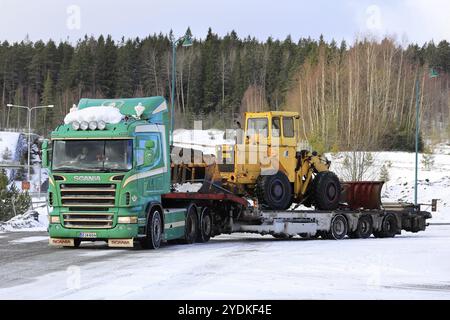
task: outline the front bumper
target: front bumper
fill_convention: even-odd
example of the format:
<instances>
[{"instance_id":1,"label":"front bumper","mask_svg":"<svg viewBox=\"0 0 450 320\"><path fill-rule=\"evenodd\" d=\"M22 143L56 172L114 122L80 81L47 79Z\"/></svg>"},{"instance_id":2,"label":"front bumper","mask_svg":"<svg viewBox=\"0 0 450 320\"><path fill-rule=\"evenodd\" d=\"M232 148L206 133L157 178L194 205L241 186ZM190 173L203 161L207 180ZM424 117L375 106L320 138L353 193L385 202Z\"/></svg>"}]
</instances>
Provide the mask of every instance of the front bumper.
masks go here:
<instances>
[{"instance_id":1,"label":"front bumper","mask_svg":"<svg viewBox=\"0 0 450 320\"><path fill-rule=\"evenodd\" d=\"M115 228L107 229L71 229L65 228L60 224L50 224L48 230L50 238L65 238L80 239L88 241L102 240L115 239L124 239L137 238L139 230L139 224L116 224ZM84 237L84 234L95 234L95 237Z\"/></svg>"}]
</instances>

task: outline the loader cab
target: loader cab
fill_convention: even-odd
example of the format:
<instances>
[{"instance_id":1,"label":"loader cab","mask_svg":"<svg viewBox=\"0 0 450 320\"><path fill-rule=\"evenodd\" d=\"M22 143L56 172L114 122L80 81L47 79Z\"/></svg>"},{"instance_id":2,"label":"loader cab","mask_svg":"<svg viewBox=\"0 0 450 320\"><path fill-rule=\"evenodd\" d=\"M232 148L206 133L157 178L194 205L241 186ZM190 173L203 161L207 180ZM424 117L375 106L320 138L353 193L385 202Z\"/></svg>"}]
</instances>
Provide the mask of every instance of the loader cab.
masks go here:
<instances>
[{"instance_id":1,"label":"loader cab","mask_svg":"<svg viewBox=\"0 0 450 320\"><path fill-rule=\"evenodd\" d=\"M260 113L246 113L245 116L246 121L245 124L245 144L262 144L295 147L299 139L298 135L299 133L299 114L295 112L262 112Z\"/></svg>"},{"instance_id":2,"label":"loader cab","mask_svg":"<svg viewBox=\"0 0 450 320\"><path fill-rule=\"evenodd\" d=\"M261 158L261 148L267 149L267 157L277 156L279 161L272 162L281 164L279 170L284 171L292 183L295 179L295 171L288 168L295 168L296 164L296 149L299 138L299 114L295 112L272 111L274 112L245 113L245 143L248 156L248 167L249 171L256 171L259 176L259 172L263 166L259 163L253 170L251 170L252 159Z\"/></svg>"}]
</instances>

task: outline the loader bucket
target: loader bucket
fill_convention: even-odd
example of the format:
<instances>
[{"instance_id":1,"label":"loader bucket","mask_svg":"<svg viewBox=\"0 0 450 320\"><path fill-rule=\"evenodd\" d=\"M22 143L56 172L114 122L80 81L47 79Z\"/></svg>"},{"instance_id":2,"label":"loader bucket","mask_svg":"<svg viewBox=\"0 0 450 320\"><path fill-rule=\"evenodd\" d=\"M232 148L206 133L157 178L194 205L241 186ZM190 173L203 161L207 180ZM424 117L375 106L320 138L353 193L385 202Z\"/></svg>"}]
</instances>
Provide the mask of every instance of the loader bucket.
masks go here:
<instances>
[{"instance_id":1,"label":"loader bucket","mask_svg":"<svg viewBox=\"0 0 450 320\"><path fill-rule=\"evenodd\" d=\"M354 210L365 209L381 209L381 192L384 182L372 181L365 181L361 182L345 182L341 183L342 187L341 196L341 203L345 206L350 208Z\"/></svg>"},{"instance_id":2,"label":"loader bucket","mask_svg":"<svg viewBox=\"0 0 450 320\"><path fill-rule=\"evenodd\" d=\"M193 150L189 149L176 150L180 156L184 153L188 154L185 162L171 164L171 176L172 184L186 184L184 183L203 184L197 192L200 193L215 193L221 191L222 179L214 156L200 153L200 157L201 161L197 163L194 157Z\"/></svg>"}]
</instances>

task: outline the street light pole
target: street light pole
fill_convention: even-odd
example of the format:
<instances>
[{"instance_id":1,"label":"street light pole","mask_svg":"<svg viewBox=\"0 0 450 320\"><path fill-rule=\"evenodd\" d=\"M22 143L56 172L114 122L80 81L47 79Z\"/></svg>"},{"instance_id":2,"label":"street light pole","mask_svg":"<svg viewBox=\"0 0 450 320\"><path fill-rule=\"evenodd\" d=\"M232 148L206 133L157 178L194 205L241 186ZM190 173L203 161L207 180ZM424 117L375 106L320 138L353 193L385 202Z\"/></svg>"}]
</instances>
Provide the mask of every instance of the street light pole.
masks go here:
<instances>
[{"instance_id":1,"label":"street light pole","mask_svg":"<svg viewBox=\"0 0 450 320\"><path fill-rule=\"evenodd\" d=\"M184 36L175 41L175 40L172 36L172 75L171 106L171 110L170 114L171 118L170 132L170 145L173 145L174 140L173 136L174 128L174 110L176 86L176 49L178 44L183 41L182 47L187 47L192 46L191 34L188 30Z\"/></svg>"},{"instance_id":2,"label":"street light pole","mask_svg":"<svg viewBox=\"0 0 450 320\"><path fill-rule=\"evenodd\" d=\"M9 104L7 104L7 107L13 107L25 109L27 110L27 114L28 132L28 148L27 169L27 177L28 183L30 180L30 175L31 177L30 171L31 163L31 159L30 155L31 151L31 115L33 110L38 109L48 108L52 108L55 106L53 105L41 106L31 107Z\"/></svg>"},{"instance_id":3,"label":"street light pole","mask_svg":"<svg viewBox=\"0 0 450 320\"><path fill-rule=\"evenodd\" d=\"M419 79L419 75L416 81L416 123L415 144L415 177L414 198L414 203L416 207L418 203L418 163L419 143L419 122L420 124L419 115L420 117L419 108L420 90Z\"/></svg>"},{"instance_id":4,"label":"street light pole","mask_svg":"<svg viewBox=\"0 0 450 320\"><path fill-rule=\"evenodd\" d=\"M418 202L418 163L419 143L419 139L420 121L419 117L420 117L420 81L420 76L418 75L416 82L416 122L415 145L415 173L414 196L414 203L417 208ZM439 76L439 72L432 68L430 70L429 78L436 78Z\"/></svg>"}]
</instances>

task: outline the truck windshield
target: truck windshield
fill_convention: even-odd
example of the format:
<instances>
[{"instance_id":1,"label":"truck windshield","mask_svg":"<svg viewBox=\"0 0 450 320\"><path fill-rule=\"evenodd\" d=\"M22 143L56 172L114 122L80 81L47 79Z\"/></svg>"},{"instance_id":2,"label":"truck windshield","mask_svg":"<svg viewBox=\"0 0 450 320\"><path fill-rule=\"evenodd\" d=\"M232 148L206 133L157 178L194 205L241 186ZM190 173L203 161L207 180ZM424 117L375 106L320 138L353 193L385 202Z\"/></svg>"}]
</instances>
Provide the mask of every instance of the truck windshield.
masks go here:
<instances>
[{"instance_id":1,"label":"truck windshield","mask_svg":"<svg viewBox=\"0 0 450 320\"><path fill-rule=\"evenodd\" d=\"M77 172L81 171L94 172L114 172L129 171L132 167L132 140L55 140L53 146L52 167L53 171L68 172Z\"/></svg>"}]
</instances>

